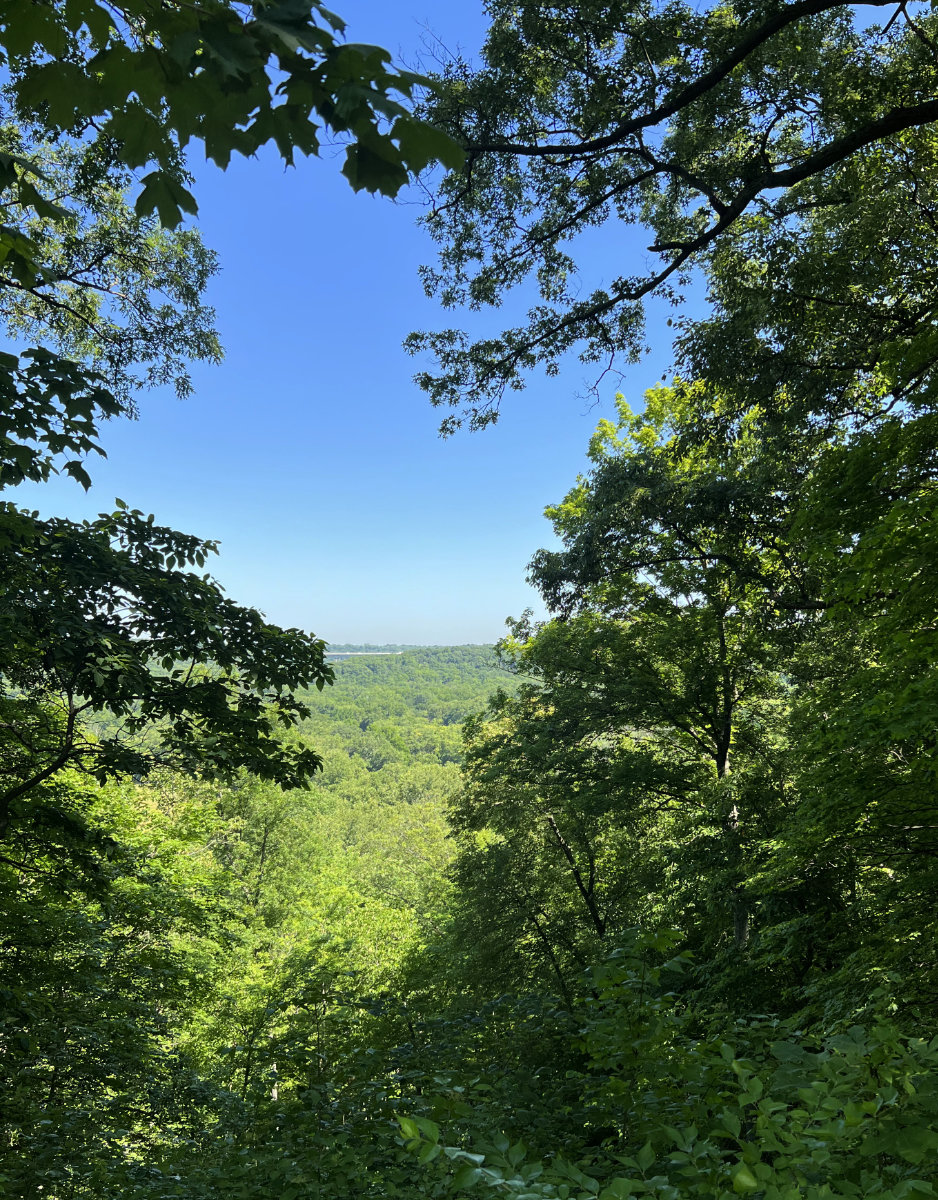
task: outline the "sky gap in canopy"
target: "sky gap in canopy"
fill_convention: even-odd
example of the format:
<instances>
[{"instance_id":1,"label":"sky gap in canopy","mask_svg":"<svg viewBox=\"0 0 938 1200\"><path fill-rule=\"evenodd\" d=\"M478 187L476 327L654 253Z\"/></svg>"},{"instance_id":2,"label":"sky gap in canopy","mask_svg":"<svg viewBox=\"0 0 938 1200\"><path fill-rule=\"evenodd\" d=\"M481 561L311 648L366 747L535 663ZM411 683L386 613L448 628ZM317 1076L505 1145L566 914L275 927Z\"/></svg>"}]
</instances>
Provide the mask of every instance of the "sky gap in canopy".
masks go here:
<instances>
[{"instance_id":1,"label":"sky gap in canopy","mask_svg":"<svg viewBox=\"0 0 938 1200\"><path fill-rule=\"evenodd\" d=\"M409 330L461 323L462 314L443 313L422 292L416 268L434 257L431 241L417 225L422 200L415 190L396 203L351 193L329 151L286 172L271 156L233 162L227 173L195 161L202 237L220 255L222 270L209 289L227 357L221 366L195 369L196 394L183 403L160 391L141 396L139 422L115 421L103 430L108 461L91 463L94 486L86 496L70 479L15 490L17 503L77 520L111 508L117 495L175 528L222 540L212 572L236 600L259 608L278 624L300 626L336 642L456 643L493 641L501 635L505 618L539 603L524 579L526 562L552 536L542 508L560 499L584 467L587 441L599 418L611 414L615 383L606 383L600 404L584 398L590 369L574 360L555 380L534 377L526 393L510 395L495 429L441 441L436 433L439 417L411 380L417 365L400 347ZM487 23L480 4L458 0L427 12L406 1L351 0L335 7L348 20L348 39L382 45L414 67L431 31L445 48L475 56ZM633 405L669 364L669 341L662 311L650 324L651 356L627 374L623 388ZM643 254L646 238L624 229L613 249L608 230L585 250L591 284L623 269L617 255ZM508 305L491 322L513 319Z\"/></svg>"}]
</instances>

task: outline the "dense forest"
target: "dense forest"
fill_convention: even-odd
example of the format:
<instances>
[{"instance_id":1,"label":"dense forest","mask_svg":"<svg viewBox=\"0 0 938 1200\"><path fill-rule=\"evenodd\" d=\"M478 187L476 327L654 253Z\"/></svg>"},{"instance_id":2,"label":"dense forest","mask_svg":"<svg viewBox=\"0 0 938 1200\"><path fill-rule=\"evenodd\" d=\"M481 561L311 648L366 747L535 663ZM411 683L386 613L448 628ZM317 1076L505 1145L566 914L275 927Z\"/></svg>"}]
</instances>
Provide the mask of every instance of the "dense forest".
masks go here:
<instances>
[{"instance_id":1,"label":"dense forest","mask_svg":"<svg viewBox=\"0 0 938 1200\"><path fill-rule=\"evenodd\" d=\"M515 682L488 647L418 649L390 657L357 657L337 665L335 688L302 696L310 711L295 736L317 746L324 763L309 789L284 790L244 775L226 786L156 769L144 780L89 786L68 778L9 833L3 868L4 1130L1 1176L8 1195L240 1195L245 1181L260 1172L270 1185L329 1189L319 1173L341 1168L321 1158L322 1146L350 1121L370 1123L370 1097L385 1092L385 1124L393 1120L394 1085L370 1077L380 1030L384 1072L403 1073L395 1044L407 1040L410 963L446 926L450 889L446 809L458 786L462 723L498 686ZM301 1096L301 1141L317 1123L326 1122L298 1165L286 1143L269 1140L280 1106L293 1107ZM113 716L88 719L101 739L113 734ZM352 1156L344 1187L362 1165Z\"/></svg>"},{"instance_id":2,"label":"dense forest","mask_svg":"<svg viewBox=\"0 0 938 1200\"><path fill-rule=\"evenodd\" d=\"M92 522L52 518L0 501L0 1193L25 1200L285 1200L496 1195L516 1200L912 1198L933 1195L938 1177L937 733L938 721L938 271L938 13L919 3L489 0L490 31L479 62L439 62L433 79L394 69L386 52L344 40L341 19L305 0L173 3L18 0L0 16L2 139L0 486L67 473L87 487L111 417L133 417L148 385L191 391L190 365L221 353L203 291L217 264L199 237L186 155L199 148L220 165L269 145L287 162L339 139L350 186L392 196L421 174L440 258L422 277L444 308L515 312L517 324L475 341L461 328L411 335L420 384L443 413L443 433L491 426L516 391L579 352L600 392L623 364L643 361L648 306L670 306L674 368L632 409L622 398L592 437L589 470L547 509L559 541L527 567L548 616L519 616L498 648L333 647L230 600L205 570L216 543L168 528L124 501ZM614 277L590 281L579 251L602 240ZM616 260L626 227L652 239L645 255Z\"/></svg>"}]
</instances>

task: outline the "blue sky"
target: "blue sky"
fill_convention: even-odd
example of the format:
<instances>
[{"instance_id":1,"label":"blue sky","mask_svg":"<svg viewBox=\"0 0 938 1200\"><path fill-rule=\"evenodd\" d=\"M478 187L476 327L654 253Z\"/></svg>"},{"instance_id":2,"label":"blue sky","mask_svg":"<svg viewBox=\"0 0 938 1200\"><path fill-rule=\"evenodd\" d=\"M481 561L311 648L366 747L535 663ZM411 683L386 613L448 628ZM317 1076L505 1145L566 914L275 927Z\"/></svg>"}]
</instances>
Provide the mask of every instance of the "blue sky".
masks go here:
<instances>
[{"instance_id":1,"label":"blue sky","mask_svg":"<svg viewBox=\"0 0 938 1200\"><path fill-rule=\"evenodd\" d=\"M212 572L236 601L257 607L278 624L302 627L335 642L463 643L493 641L503 634L503 619L539 602L523 578L532 552L552 539L542 509L563 496L585 465L585 446L599 418L612 412L614 385L597 407L580 400L589 369L575 362L556 379L533 378L526 392L509 397L498 425L484 433L439 439L437 413L411 380L419 364L400 349L411 329L458 323L458 314L442 313L423 295L416 268L434 257L432 244L416 223L420 210L415 194L400 203L353 194L339 173L342 158L326 156L286 171L274 156L234 163L226 173L195 163L202 236L220 254L222 270L209 290L227 356L222 366L195 370L196 395L183 402L163 393L143 394L137 422L110 422L103 434L109 460L93 465L94 487L86 497L70 479L18 490L21 503L77 519L110 508L116 495L176 528L222 541ZM349 22L349 39L382 44L411 65L429 26L449 48L477 49L486 25L480 4L458 0L428 12L411 1L348 0L335 6ZM668 364L668 345L659 319L657 346L648 362L628 374L624 391L634 404ZM642 241L626 235L598 248L596 262L611 262L609 274L622 272L618 254L638 252ZM499 316L512 320L510 304Z\"/></svg>"}]
</instances>

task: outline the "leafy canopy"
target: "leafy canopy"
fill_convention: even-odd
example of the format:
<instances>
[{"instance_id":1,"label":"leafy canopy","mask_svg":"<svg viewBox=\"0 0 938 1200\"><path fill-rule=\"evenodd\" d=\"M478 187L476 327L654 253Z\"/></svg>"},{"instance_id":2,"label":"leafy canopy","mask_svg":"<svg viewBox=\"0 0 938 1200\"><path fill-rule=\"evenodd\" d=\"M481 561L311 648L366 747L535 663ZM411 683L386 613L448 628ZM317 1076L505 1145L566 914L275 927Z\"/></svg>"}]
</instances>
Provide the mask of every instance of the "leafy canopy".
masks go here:
<instances>
[{"instance_id":1,"label":"leafy canopy","mask_svg":"<svg viewBox=\"0 0 938 1200\"><path fill-rule=\"evenodd\" d=\"M425 287L448 308L498 308L515 286L538 292L524 319L495 335L475 339L459 328L412 335L407 344L412 353L430 352L438 365L416 377L435 405L454 409L442 422L446 432L465 421L474 429L495 420L504 391L518 388L538 364L551 372L571 349L602 371L645 353L643 302L653 295L678 304L694 269L704 269L741 230L764 229L776 240L803 241L802 222L859 210L854 171L875 171L881 159L908 179L895 202L908 209L908 185L922 176L915 163L938 118L935 90L935 16L924 5L895 5L883 0L857 6L826 0L709 5L621 0L601 6L496 2L480 69L453 61L426 111L467 149L465 165L445 178L426 224L441 246L439 267L424 269ZM648 253L612 254L606 279L585 279L579 262L583 238L601 229L620 246L622 224L650 231ZM785 281L781 264L759 255L748 265L765 298Z\"/></svg>"},{"instance_id":2,"label":"leafy canopy","mask_svg":"<svg viewBox=\"0 0 938 1200\"><path fill-rule=\"evenodd\" d=\"M234 152L249 156L271 141L285 161L319 151L322 130L350 139L344 172L353 186L392 195L435 156L453 163L459 152L448 140L412 116L403 103L423 79L391 67L388 53L376 47L342 42L345 23L321 4L299 0L238 4L220 0L181 6L154 6L141 0L114 5L80 0L67 6L31 5L10 13L0 29L0 41L9 77L7 93L18 121L35 123L52 137L79 136L106 148L111 162L133 170L151 166L137 201L138 214L158 213L163 224L172 226L197 207L182 178L182 153L192 141L201 142L209 159L225 167ZM35 201L31 164L17 156L4 157L5 182L25 205Z\"/></svg>"}]
</instances>

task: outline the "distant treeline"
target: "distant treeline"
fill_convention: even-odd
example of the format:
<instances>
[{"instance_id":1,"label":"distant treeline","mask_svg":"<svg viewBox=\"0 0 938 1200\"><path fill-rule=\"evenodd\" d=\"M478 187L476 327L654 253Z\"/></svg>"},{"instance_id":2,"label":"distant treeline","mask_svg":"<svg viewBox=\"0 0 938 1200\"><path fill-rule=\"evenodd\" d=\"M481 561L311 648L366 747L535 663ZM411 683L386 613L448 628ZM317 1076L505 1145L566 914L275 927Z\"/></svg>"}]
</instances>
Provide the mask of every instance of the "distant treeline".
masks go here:
<instances>
[{"instance_id":1,"label":"distant treeline","mask_svg":"<svg viewBox=\"0 0 938 1200\"><path fill-rule=\"evenodd\" d=\"M330 654L335 653L399 653L404 651L435 648L450 649L455 647L444 647L437 643L429 644L401 644L343 643L328 643L326 652ZM483 645L472 643L459 648L490 648Z\"/></svg>"}]
</instances>

